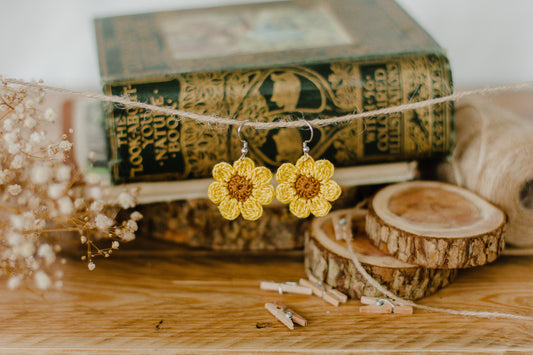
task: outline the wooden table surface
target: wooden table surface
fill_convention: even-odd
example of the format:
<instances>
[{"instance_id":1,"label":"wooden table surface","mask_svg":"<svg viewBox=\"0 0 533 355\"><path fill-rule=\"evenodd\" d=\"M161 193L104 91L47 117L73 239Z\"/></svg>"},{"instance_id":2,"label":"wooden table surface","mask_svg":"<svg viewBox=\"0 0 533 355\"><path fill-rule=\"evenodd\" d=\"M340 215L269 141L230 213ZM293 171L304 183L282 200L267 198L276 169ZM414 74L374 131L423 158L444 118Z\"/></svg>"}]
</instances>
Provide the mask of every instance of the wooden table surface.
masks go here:
<instances>
[{"instance_id":1,"label":"wooden table surface","mask_svg":"<svg viewBox=\"0 0 533 355\"><path fill-rule=\"evenodd\" d=\"M371 315L358 313L359 301L353 300L336 308L313 296L283 295L259 289L260 280L291 281L304 276L302 253L298 252L258 255L251 254L238 256L186 250L174 246L162 244L161 250L145 251L122 251L105 260L98 260L96 269L90 273L80 260L70 259L64 267L64 289L40 294L29 290L9 291L4 288L0 290L0 353L39 351L66 353L74 351L113 353L211 353L215 352L304 353L402 353L411 352L454 353L459 352L500 353L504 351L533 352L533 322L498 319L483 319L415 310L413 315ZM421 304L459 309L508 312L524 315L533 315L533 257L501 257L491 265L462 271L452 285L423 300ZM288 330L264 309L264 302L283 301L308 320L308 328L297 327L292 331Z\"/></svg>"},{"instance_id":2,"label":"wooden table surface","mask_svg":"<svg viewBox=\"0 0 533 355\"><path fill-rule=\"evenodd\" d=\"M140 241L106 259L96 259L96 269L92 272L77 258L70 259L61 269L65 272L63 290L42 293L27 289L9 291L0 282L0 353L73 353L214 353L396 353L533 353L533 322L502 319L484 319L415 310L413 315L371 315L358 313L359 301L353 301L336 308L313 296L283 295L258 289L261 280L292 281L304 276L302 252L233 255L189 250L159 242L150 243L148 248ZM454 283L430 297L420 300L420 304L464 310L494 311L533 316L533 256L504 256L491 265L461 271ZM308 327L288 330L264 309L264 303L278 300L286 303L308 320ZM495 100L514 109L521 114L533 114L533 92L499 95Z\"/></svg>"}]
</instances>

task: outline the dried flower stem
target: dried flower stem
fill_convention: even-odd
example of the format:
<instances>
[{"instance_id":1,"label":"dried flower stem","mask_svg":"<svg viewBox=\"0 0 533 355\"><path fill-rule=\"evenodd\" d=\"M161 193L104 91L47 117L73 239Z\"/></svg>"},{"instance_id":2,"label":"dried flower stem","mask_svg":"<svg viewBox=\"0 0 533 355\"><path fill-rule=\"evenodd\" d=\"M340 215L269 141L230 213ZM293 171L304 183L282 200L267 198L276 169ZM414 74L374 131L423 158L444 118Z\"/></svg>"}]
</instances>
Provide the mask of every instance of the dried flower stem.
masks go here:
<instances>
[{"instance_id":1,"label":"dried flower stem","mask_svg":"<svg viewBox=\"0 0 533 355\"><path fill-rule=\"evenodd\" d=\"M9 212L16 214L21 214L22 212L23 211L4 205L0 204L0 209L2 209Z\"/></svg>"},{"instance_id":2,"label":"dried flower stem","mask_svg":"<svg viewBox=\"0 0 533 355\"><path fill-rule=\"evenodd\" d=\"M79 231L79 228L75 227L64 227L66 228L61 228L45 229L41 229L28 231L25 233L37 233L35 232L42 233L54 233L71 232L75 232Z\"/></svg>"},{"instance_id":3,"label":"dried flower stem","mask_svg":"<svg viewBox=\"0 0 533 355\"><path fill-rule=\"evenodd\" d=\"M66 233L74 240L78 234L82 244L87 244L86 256L89 260L88 266L90 270L94 269L93 257L102 255L107 258L120 243L133 240L140 214L132 213L128 221L116 222L117 206L129 209L135 205L133 197L126 192L113 204L104 203L101 199L102 192L99 178L91 175L84 175L66 160L73 147L65 135L52 140L45 132L44 127L53 123L57 116L52 109L43 107L44 91L37 87L28 88L12 87L0 78L0 201L0 277L8 277L7 286L12 289L20 286L22 280L32 277L38 289L46 289L53 285L60 286L60 279L54 284L51 277L57 252L62 248L58 243L66 239L59 236ZM109 248L97 247L97 243L112 243ZM78 191L75 186L81 187Z\"/></svg>"}]
</instances>

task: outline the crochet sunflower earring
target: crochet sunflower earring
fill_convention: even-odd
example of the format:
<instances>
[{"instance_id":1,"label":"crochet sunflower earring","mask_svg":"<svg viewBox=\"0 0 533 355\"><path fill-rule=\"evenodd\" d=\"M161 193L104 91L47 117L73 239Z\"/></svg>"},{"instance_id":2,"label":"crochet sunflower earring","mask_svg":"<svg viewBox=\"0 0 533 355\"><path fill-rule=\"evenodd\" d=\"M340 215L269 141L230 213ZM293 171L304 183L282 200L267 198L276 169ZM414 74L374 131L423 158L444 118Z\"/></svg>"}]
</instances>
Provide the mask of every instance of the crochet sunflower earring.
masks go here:
<instances>
[{"instance_id":1,"label":"crochet sunflower earring","mask_svg":"<svg viewBox=\"0 0 533 355\"><path fill-rule=\"evenodd\" d=\"M341 194L341 189L337 183L331 179L334 172L334 166L330 161L325 159L316 161L309 155L309 148L307 144L313 139L313 129L309 122L305 121L310 129L310 139L303 141L303 154L297 161L295 165L289 163L285 163L280 166L276 173L276 179L279 184L276 189L276 196L279 201L285 204L289 204L289 208L292 214L300 218L307 218L311 212L314 216L319 217L327 215L331 208L330 202L335 201Z\"/></svg>"},{"instance_id":2,"label":"crochet sunflower earring","mask_svg":"<svg viewBox=\"0 0 533 355\"><path fill-rule=\"evenodd\" d=\"M247 121L243 121L239 127L237 132L239 138L243 144L240 158L231 165L225 162L218 163L213 167L212 174L215 182L211 183L208 189L208 196L211 201L217 205L221 214L225 219L234 220L240 215L246 220L256 220L260 218L263 212L263 205L269 204L272 200L274 196L274 188L270 183L272 179L272 173L267 167L255 167L254 162L250 159L245 157L248 151L248 145L247 141L241 138L241 129Z\"/></svg>"}]
</instances>

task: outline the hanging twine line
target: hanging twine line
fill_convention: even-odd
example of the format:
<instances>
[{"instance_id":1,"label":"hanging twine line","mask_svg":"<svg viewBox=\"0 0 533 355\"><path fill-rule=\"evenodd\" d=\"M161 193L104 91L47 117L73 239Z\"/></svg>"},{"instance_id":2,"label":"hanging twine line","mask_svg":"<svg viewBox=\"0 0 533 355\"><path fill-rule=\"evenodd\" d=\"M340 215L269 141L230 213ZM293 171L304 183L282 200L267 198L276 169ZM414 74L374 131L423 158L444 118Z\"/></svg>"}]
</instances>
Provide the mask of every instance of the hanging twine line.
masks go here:
<instances>
[{"instance_id":1,"label":"hanging twine line","mask_svg":"<svg viewBox=\"0 0 533 355\"><path fill-rule=\"evenodd\" d=\"M288 120L282 120L274 122L246 122L245 125L256 129L293 128L307 127L307 122L311 125L317 127L339 124L380 115L385 115L402 112L457 100L464 97L476 95L487 95L505 91L514 91L533 86L533 81L519 83L458 92L450 95L416 102L369 111L322 119L314 119L306 121L300 120L286 121ZM200 114L168 107L163 107L131 100L126 97L106 95L84 91L78 91L45 85L41 83L9 78L0 78L0 82L28 87L37 88L64 94L79 96L91 99L118 104L128 107L134 107L171 116L179 116L183 118L188 118L203 124L212 125L243 125L242 122L235 119L219 117L215 115L210 115Z\"/></svg>"},{"instance_id":2,"label":"hanging twine line","mask_svg":"<svg viewBox=\"0 0 533 355\"><path fill-rule=\"evenodd\" d=\"M309 124L316 127L338 124L379 115L384 115L422 108L437 104L453 101L468 96L493 94L498 92L518 90L533 86L533 81L458 92L450 95L412 103L359 113L323 119L315 119L307 121L299 120L295 121L259 122L247 122L246 125L257 129L292 128L305 127ZM83 91L77 91L45 85L40 83L0 77L0 82L10 84L42 89L59 93L78 96L122 105L126 107L135 107L172 116L179 116L191 119L204 124L233 125L244 125L239 120L218 117L214 115L204 115L181 110L153 105L135 101L119 96L112 96ZM401 305L409 305L413 307L430 311L458 315L485 318L502 318L529 321L533 321L533 317L497 312L458 310L420 305L397 296L388 290L370 275L366 271L359 261L350 242L350 238L346 236L347 248L354 266L367 282L384 295Z\"/></svg>"}]
</instances>

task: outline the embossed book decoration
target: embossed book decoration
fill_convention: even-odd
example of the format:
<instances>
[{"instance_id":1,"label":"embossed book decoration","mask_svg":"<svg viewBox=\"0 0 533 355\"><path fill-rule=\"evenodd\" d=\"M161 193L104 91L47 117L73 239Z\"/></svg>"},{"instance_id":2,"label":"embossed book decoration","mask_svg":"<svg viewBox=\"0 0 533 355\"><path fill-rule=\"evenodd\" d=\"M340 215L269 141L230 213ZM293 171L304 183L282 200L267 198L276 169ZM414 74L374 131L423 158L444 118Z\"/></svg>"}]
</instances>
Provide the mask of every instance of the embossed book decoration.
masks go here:
<instances>
[{"instance_id":1,"label":"embossed book decoration","mask_svg":"<svg viewBox=\"0 0 533 355\"><path fill-rule=\"evenodd\" d=\"M452 92L451 72L444 50L393 1L385 0L322 0L296 1L229 6L216 8L163 12L97 19L95 23L104 91L109 94L126 95L132 99L204 114L210 114L242 120L271 121L287 119L330 117L392 106L447 95ZM107 124L111 169L115 183L209 177L213 166L220 161L233 161L239 157L241 149L236 126L209 128L191 120L165 116L140 110L115 107L109 113ZM425 158L448 154L453 142L452 104L441 104L427 108L351 122L346 124L316 128L311 153L312 157L330 159L337 167L376 162ZM258 164L274 169L285 162L295 161L301 153L301 146L307 132L290 129L250 130L245 133L251 149L248 156Z\"/></svg>"}]
</instances>

